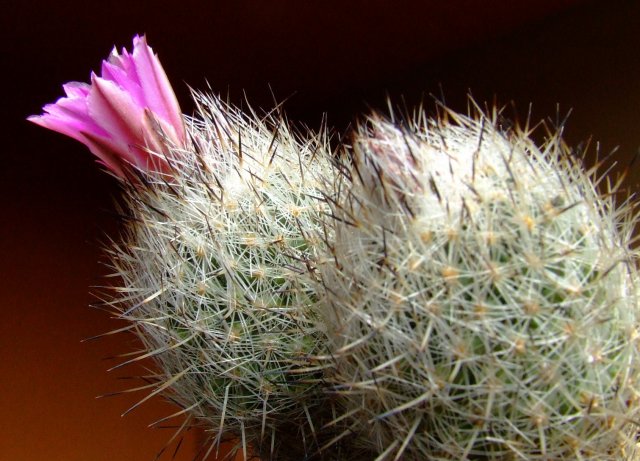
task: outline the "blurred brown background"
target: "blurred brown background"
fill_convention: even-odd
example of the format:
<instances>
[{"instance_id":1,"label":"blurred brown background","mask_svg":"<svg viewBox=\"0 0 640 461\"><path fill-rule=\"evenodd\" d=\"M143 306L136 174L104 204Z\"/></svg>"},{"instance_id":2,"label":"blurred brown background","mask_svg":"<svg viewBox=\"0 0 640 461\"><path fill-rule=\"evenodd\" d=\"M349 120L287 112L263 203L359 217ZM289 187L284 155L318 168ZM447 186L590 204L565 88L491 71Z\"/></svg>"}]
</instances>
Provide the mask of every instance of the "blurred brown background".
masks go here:
<instances>
[{"instance_id":1,"label":"blurred brown background","mask_svg":"<svg viewBox=\"0 0 640 461\"><path fill-rule=\"evenodd\" d=\"M565 135L574 146L593 135L605 154L620 145L618 161L626 165L640 147L640 1L387 0L310 2L298 0L87 2L76 0L37 2L8 0L0 18L0 61L2 68L0 175L0 251L0 459L66 461L153 460L172 432L145 427L173 410L159 400L147 403L123 418L119 416L145 393L95 400L95 396L135 385L124 378L140 371L126 368L109 373L105 370L119 362L109 357L129 351L136 344L122 334L86 344L80 340L121 326L103 312L90 308L89 286L102 284L101 241L118 234L113 202L118 190L79 143L27 123L24 118L62 95L61 84L70 80L86 81L114 45L130 47L132 35L146 32L174 84L185 113L192 113L187 84L204 90L207 81L215 91L229 94L240 105L245 90L253 106L271 107L273 99L289 98L285 106L290 118L317 128L324 113L340 133L366 107L383 107L387 93L398 103L403 95L408 107L417 104L424 95L443 93L450 106L465 111L468 90L480 102L496 99L503 104L513 101L522 115L532 101L534 119L572 112ZM192 435L187 437L175 459L191 460L196 450ZM627 184L635 188L639 166L635 166ZM159 459L172 459L174 444Z\"/></svg>"}]
</instances>

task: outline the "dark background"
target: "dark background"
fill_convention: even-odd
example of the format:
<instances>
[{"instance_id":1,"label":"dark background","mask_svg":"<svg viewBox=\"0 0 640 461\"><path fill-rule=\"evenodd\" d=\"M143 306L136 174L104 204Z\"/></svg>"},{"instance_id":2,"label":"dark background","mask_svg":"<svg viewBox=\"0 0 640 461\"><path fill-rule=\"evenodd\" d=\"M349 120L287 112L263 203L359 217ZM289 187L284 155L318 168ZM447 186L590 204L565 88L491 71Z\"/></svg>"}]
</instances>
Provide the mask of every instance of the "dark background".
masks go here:
<instances>
[{"instance_id":1,"label":"dark background","mask_svg":"<svg viewBox=\"0 0 640 461\"><path fill-rule=\"evenodd\" d=\"M121 419L119 415L144 394L95 400L95 396L134 385L124 378L137 370L105 371L119 361L108 357L135 348L129 337L121 335L83 344L79 340L120 326L107 313L86 307L94 301L88 287L101 284L105 270L99 262L104 235L118 235L113 202L118 193L114 180L103 173L83 145L25 122L25 118L62 95L61 83L72 80L86 81L114 45L130 47L133 34L144 33L164 64L186 114L193 110L187 85L231 95L232 102L243 103L243 90L253 106L268 108L277 100L288 98L285 108L290 118L317 128L324 114L340 133L367 107L384 107L387 93L398 103L403 95L408 107L419 103L423 95L442 94L455 109L465 111L468 90L480 102L513 103L524 114L532 101L534 119L572 113L565 132L570 144L576 145L592 136L604 154L620 146L616 159L626 166L640 147L640 1L415 0L325 1L288 0L96 2L74 1L18 2L9 0L0 14L1 112L0 185L0 458L14 461L49 460L152 460L171 432L147 429L147 424L172 410L159 401L148 403ZM176 459L191 459L194 450L191 436ZM626 185L636 189L638 166L632 168Z\"/></svg>"}]
</instances>

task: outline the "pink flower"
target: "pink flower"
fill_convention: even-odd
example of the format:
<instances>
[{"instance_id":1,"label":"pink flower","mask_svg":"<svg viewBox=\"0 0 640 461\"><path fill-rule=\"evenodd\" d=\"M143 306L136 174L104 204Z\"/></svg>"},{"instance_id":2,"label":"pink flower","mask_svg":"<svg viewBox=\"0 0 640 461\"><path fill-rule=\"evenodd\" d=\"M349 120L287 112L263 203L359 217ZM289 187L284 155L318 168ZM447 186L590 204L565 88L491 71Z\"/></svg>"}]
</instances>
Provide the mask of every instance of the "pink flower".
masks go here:
<instances>
[{"instance_id":1,"label":"pink flower","mask_svg":"<svg viewBox=\"0 0 640 461\"><path fill-rule=\"evenodd\" d=\"M44 115L27 117L29 121L71 137L85 144L93 154L113 172L124 178L123 165L130 164L144 171L166 171L168 146L184 147L186 138L181 112L175 95L157 56L147 44L145 37L134 36L133 51L130 55L124 47L120 55L114 47L108 59L102 63L101 76L91 74L91 84L72 82L63 85L66 97L61 98L54 104L44 105Z\"/></svg>"}]
</instances>

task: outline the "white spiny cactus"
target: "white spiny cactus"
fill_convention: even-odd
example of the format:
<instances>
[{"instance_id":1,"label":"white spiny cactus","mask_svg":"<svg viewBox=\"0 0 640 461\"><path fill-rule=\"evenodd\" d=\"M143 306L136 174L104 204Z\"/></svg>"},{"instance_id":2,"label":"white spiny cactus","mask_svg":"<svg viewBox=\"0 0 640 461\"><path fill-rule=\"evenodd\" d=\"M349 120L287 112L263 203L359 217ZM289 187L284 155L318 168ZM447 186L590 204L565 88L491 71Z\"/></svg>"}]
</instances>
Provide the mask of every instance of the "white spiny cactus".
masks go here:
<instances>
[{"instance_id":1,"label":"white spiny cactus","mask_svg":"<svg viewBox=\"0 0 640 461\"><path fill-rule=\"evenodd\" d=\"M497 114L468 117L446 110L440 119L428 120L423 112L401 124L373 115L354 135L352 160L344 162L344 175L336 180L325 227L335 230L335 241L317 267L327 295L323 315L332 353L328 359L335 367L332 383L342 411L337 415L380 460L637 460L636 439L640 413L640 369L637 253L630 248L635 217L628 202L617 206L610 191L598 192L596 172L586 172L561 141L560 133L550 133L540 148L531 140L528 128L500 129Z\"/></svg>"},{"instance_id":2,"label":"white spiny cactus","mask_svg":"<svg viewBox=\"0 0 640 461\"><path fill-rule=\"evenodd\" d=\"M313 427L310 415L326 396L317 389L323 378L323 371L311 358L326 353L323 332L319 330L314 311L318 298L306 276L306 261L317 251L312 236L322 210L316 178L333 176L333 166L322 134L303 142L291 133L285 122L272 115L261 118L244 114L214 97L195 94L200 114L186 126L191 141L183 151L175 150L168 159L170 170L164 173L140 173L140 178L124 183L128 216L124 241L111 249L112 264L122 283L112 304L118 308L121 317L132 322L146 349L144 356L152 356L160 366L154 393L165 393L211 433L211 450L222 440L235 437L246 452L253 450L265 459L275 457L284 443L284 452L301 453L312 451Z\"/></svg>"}]
</instances>

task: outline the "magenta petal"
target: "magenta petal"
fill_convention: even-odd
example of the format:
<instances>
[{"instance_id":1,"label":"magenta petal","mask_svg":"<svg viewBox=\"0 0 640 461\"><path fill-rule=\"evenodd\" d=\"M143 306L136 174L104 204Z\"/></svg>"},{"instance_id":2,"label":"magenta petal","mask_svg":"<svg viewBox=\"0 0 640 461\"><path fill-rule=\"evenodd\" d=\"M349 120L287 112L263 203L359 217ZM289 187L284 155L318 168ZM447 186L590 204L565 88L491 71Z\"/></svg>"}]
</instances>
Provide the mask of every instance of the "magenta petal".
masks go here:
<instances>
[{"instance_id":1,"label":"magenta petal","mask_svg":"<svg viewBox=\"0 0 640 461\"><path fill-rule=\"evenodd\" d=\"M134 45L133 58L136 64L136 69L145 95L145 99L149 108L160 117L172 125L177 133L179 142L184 142L185 138L183 125L180 108L167 76L158 59L146 42L145 36L134 38Z\"/></svg>"},{"instance_id":2,"label":"magenta petal","mask_svg":"<svg viewBox=\"0 0 640 461\"><path fill-rule=\"evenodd\" d=\"M107 132L100 127L89 115L85 98L61 98L54 104L49 104L44 107L45 114L38 116L30 116L28 120L39 125L64 134L82 142L83 139L79 132L88 132L98 136L108 136ZM68 90L68 94L74 94L75 90L82 91L81 87L77 87L66 85L64 90Z\"/></svg>"},{"instance_id":3,"label":"magenta petal","mask_svg":"<svg viewBox=\"0 0 640 461\"><path fill-rule=\"evenodd\" d=\"M124 47L120 55L115 47L114 47L109 57L102 63L107 63L118 68L122 69L125 74L128 75L128 78L133 81L140 85L140 80L138 77L132 57Z\"/></svg>"},{"instance_id":4,"label":"magenta petal","mask_svg":"<svg viewBox=\"0 0 640 461\"><path fill-rule=\"evenodd\" d=\"M108 57L108 62L122 69L128 75L130 79L137 83L139 85L141 85L141 82L136 70L136 66L132 55L123 47L120 55L114 47L112 54ZM134 37L134 44L136 39L138 36Z\"/></svg>"},{"instance_id":5,"label":"magenta petal","mask_svg":"<svg viewBox=\"0 0 640 461\"><path fill-rule=\"evenodd\" d=\"M47 105L44 109L51 117L63 120L67 122L71 125L80 125L82 130L90 132L98 136L108 136L108 133L93 119L89 115L86 99L63 99L58 101L55 105Z\"/></svg>"},{"instance_id":6,"label":"magenta petal","mask_svg":"<svg viewBox=\"0 0 640 461\"><path fill-rule=\"evenodd\" d=\"M99 120L102 127L111 134L112 138L120 140L124 145L132 145L139 144L142 139L142 119L145 111L139 106L135 104L131 96L113 83L93 75L92 80L92 89L87 99L89 114L93 120Z\"/></svg>"},{"instance_id":7,"label":"magenta petal","mask_svg":"<svg viewBox=\"0 0 640 461\"><path fill-rule=\"evenodd\" d=\"M119 176L123 177L125 176L122 169L122 155L120 155L120 147L105 139L86 134L83 142L89 149L102 163Z\"/></svg>"},{"instance_id":8,"label":"magenta petal","mask_svg":"<svg viewBox=\"0 0 640 461\"><path fill-rule=\"evenodd\" d=\"M158 162L153 162L152 155L146 149L148 148L155 152L161 152L163 144L155 129L147 124L149 109L143 108L135 104L129 94L118 87L112 82L94 76L92 80L93 86L88 99L89 112L92 118L100 120L103 127L111 133L112 137L119 147L120 154L126 161L143 169L148 170Z\"/></svg>"},{"instance_id":9,"label":"magenta petal","mask_svg":"<svg viewBox=\"0 0 640 461\"><path fill-rule=\"evenodd\" d=\"M67 97L74 99L85 98L88 94L90 90L90 85L86 83L80 82L69 82L65 84L64 83L63 88Z\"/></svg>"},{"instance_id":10,"label":"magenta petal","mask_svg":"<svg viewBox=\"0 0 640 461\"><path fill-rule=\"evenodd\" d=\"M60 133L82 142L82 138L80 134L79 129L85 128L82 124L72 119L66 119L52 116L49 114L45 114L38 116L31 116L27 117L27 120L40 126Z\"/></svg>"},{"instance_id":11,"label":"magenta petal","mask_svg":"<svg viewBox=\"0 0 640 461\"><path fill-rule=\"evenodd\" d=\"M139 83L136 79L132 79L130 74L125 71L125 69L105 61L103 61L101 78L112 81L118 85L121 89L130 94L134 101L138 106L143 107L146 105L144 93Z\"/></svg>"}]
</instances>

